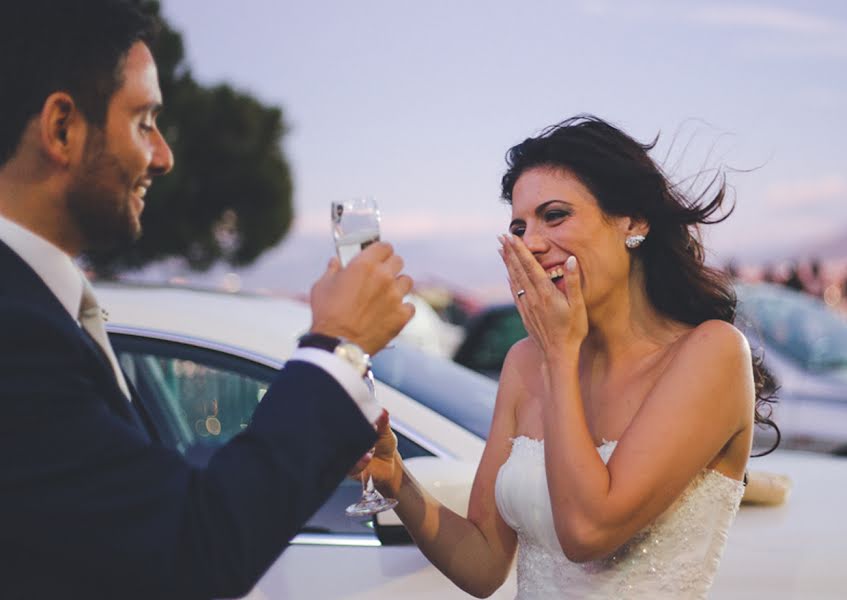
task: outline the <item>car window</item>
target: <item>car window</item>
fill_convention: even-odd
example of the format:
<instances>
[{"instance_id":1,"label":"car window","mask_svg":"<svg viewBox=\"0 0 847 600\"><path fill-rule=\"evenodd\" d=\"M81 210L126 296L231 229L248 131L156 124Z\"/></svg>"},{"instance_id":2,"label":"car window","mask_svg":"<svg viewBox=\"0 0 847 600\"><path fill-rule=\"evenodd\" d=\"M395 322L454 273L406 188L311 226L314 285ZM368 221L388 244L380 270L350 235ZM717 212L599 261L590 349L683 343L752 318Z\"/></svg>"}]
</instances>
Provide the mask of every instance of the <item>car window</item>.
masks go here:
<instances>
[{"instance_id":1,"label":"car window","mask_svg":"<svg viewBox=\"0 0 847 600\"><path fill-rule=\"evenodd\" d=\"M378 379L402 393L415 399L427 407L481 438L486 440L490 428L497 387L496 382L455 363L429 354L402 342L396 342L392 347L384 350L373 357L373 371Z\"/></svg>"},{"instance_id":2,"label":"car window","mask_svg":"<svg viewBox=\"0 0 847 600\"><path fill-rule=\"evenodd\" d=\"M110 337L121 366L140 394L164 445L179 450L191 464L204 466L215 451L247 426L257 405L262 399L276 373L274 369L225 352L200 348L191 345L139 336L112 333ZM302 531L316 533L373 533L368 525L344 517L344 508L357 500L361 492L360 482L345 479L328 501L307 523ZM433 456L430 451L397 432L399 450L404 457Z\"/></svg>"},{"instance_id":3,"label":"car window","mask_svg":"<svg viewBox=\"0 0 847 600\"><path fill-rule=\"evenodd\" d=\"M818 372L847 368L847 323L824 304L815 298L779 287L766 285L747 286L737 285L739 300L739 325L753 331L762 341L807 370Z\"/></svg>"}]
</instances>

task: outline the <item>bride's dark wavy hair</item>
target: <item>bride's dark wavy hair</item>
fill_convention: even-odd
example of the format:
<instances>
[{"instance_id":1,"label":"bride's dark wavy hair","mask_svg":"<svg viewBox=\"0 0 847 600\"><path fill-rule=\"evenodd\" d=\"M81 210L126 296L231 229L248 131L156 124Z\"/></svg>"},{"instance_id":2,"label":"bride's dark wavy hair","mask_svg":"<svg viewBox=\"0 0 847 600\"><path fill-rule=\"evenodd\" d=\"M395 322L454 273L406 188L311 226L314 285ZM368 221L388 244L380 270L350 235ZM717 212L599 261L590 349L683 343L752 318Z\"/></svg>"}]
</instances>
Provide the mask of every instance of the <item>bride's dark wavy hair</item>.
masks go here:
<instances>
[{"instance_id":1,"label":"bride's dark wavy hair","mask_svg":"<svg viewBox=\"0 0 847 600\"><path fill-rule=\"evenodd\" d=\"M642 218L650 224L649 235L634 252L642 262L648 299L659 312L674 320L695 326L712 318L735 323L737 299L730 278L722 272L705 265L699 226L721 222L732 213L734 206L723 214L719 213L726 197L725 175L717 170L704 191L691 197L673 184L647 153L655 147L658 136L651 143L641 144L616 127L592 115L579 115L547 128L537 136L525 140L508 151L506 157L508 168L501 181L503 199L511 205L513 188L520 175L531 168L546 167L570 171L590 190L604 214L611 216ZM771 418L776 385L758 357L753 357L753 367L756 397L755 420L759 426L774 428L777 442L764 455L776 448L780 440L779 429Z\"/></svg>"}]
</instances>

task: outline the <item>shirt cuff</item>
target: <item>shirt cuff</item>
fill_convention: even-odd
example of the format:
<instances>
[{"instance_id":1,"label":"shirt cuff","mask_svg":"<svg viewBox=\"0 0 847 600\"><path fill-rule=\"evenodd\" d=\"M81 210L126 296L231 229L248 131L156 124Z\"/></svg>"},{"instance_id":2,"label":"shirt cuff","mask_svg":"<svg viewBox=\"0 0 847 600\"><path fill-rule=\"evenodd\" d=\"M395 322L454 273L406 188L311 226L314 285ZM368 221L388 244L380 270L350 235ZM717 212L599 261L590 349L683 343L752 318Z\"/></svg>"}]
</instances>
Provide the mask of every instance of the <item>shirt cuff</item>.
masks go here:
<instances>
[{"instance_id":1,"label":"shirt cuff","mask_svg":"<svg viewBox=\"0 0 847 600\"><path fill-rule=\"evenodd\" d=\"M382 413L382 408L374 397L364 379L353 366L330 352L316 348L296 348L289 359L308 362L324 370L338 382L358 406L367 420L373 425Z\"/></svg>"}]
</instances>

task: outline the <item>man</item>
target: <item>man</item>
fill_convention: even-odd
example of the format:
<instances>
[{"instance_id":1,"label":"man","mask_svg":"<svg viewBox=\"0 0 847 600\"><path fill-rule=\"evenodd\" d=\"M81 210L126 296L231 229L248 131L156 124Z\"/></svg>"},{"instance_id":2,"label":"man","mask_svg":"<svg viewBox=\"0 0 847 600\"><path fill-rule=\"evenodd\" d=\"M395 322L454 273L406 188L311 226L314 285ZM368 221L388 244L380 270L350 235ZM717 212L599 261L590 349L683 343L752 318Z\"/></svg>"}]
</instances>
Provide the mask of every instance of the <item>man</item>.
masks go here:
<instances>
[{"instance_id":1,"label":"man","mask_svg":"<svg viewBox=\"0 0 847 600\"><path fill-rule=\"evenodd\" d=\"M28 0L6 10L0 25L0 412L0 545L0 598L202 598L244 595L375 439L373 424L381 412L365 384L366 360L351 351L377 352L413 315L413 308L401 301L413 285L388 244L374 244L342 270L335 259L312 290L313 333L281 371L245 431L217 452L204 470L190 467L179 454L149 439L141 402L123 376L103 332L96 300L71 258L89 250L108 248L138 238L145 194L155 177L171 170L173 157L155 122L162 103L154 60L148 47L151 23L122 0Z\"/></svg>"}]
</instances>

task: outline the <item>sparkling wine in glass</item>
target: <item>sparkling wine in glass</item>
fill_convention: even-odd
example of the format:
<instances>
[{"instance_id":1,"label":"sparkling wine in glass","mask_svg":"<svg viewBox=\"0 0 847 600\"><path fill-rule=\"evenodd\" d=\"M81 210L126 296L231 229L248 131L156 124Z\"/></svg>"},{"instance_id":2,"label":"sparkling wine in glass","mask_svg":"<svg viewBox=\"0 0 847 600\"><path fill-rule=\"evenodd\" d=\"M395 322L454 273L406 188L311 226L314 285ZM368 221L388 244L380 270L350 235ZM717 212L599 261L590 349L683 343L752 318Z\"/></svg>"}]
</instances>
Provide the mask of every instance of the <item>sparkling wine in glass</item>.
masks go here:
<instances>
[{"instance_id":1,"label":"sparkling wine in glass","mask_svg":"<svg viewBox=\"0 0 847 600\"><path fill-rule=\"evenodd\" d=\"M372 197L360 197L344 202L333 202L331 206L332 216L333 235L337 252L342 266L346 266L358 253L372 243L379 240L380 213L375 201Z\"/></svg>"},{"instance_id":2,"label":"sparkling wine in glass","mask_svg":"<svg viewBox=\"0 0 847 600\"><path fill-rule=\"evenodd\" d=\"M335 202L331 203L333 236L338 256L343 266L347 265L356 255L372 243L379 240L380 213L375 201L370 197L360 197L344 202ZM385 498L375 489L371 478L365 476L363 471L361 476L362 484L362 495L359 501L347 507L345 513L348 517L357 518L365 517L394 508L398 503L397 499ZM369 389L374 393L373 375L369 372Z\"/></svg>"}]
</instances>

